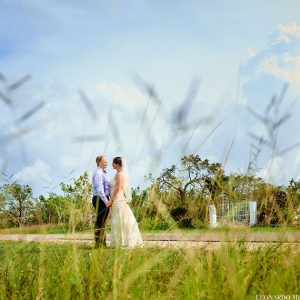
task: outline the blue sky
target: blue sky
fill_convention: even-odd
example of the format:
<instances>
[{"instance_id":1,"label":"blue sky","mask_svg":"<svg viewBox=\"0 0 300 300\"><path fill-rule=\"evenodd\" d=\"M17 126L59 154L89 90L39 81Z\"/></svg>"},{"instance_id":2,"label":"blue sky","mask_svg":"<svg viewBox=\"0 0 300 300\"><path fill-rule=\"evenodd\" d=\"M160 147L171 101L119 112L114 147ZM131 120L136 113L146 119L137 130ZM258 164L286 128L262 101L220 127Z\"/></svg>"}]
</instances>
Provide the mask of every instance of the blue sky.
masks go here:
<instances>
[{"instance_id":1,"label":"blue sky","mask_svg":"<svg viewBox=\"0 0 300 300\"><path fill-rule=\"evenodd\" d=\"M180 155L194 153L210 160L224 162L227 172L245 172L249 161L250 145L257 143L248 136L250 131L267 139L268 133L262 124L247 111L249 106L262 114L273 95L279 95L287 82L288 90L277 113L271 110L270 116L279 119L281 114L288 113L292 116L280 128L278 134L278 151L300 140L297 131L300 108L298 102L294 100L300 92L300 18L298 1L183 1L88 1L26 1L0 0L0 72L8 79L0 82L0 90L12 97L14 104L12 109L0 101L0 124L1 136L19 132L24 128L35 127L19 139L1 142L0 151L0 167L5 173L14 174L12 178L32 185L36 194L57 191L57 184L62 180L67 181L87 170L92 173L94 166L94 157L104 151L110 160L116 155L123 155L129 161L134 185L144 185L144 176L150 171L156 173L162 168L178 161ZM296 148L285 154L273 153L265 146L257 161L258 174L277 184L285 184L292 177L299 178L300 164L300 150ZM198 93L186 118L190 122L203 118L203 122L196 131L175 132L174 116L188 92L190 84L196 80L199 84ZM133 79L136 74L154 87L162 102L161 107L150 101L147 112L146 124L141 122L143 113L148 101L147 94ZM42 101L46 103L35 115L19 124L14 123L16 119ZM77 91L83 90L92 103L98 119L92 119ZM26 74L31 74L33 78L17 90L9 92L7 86ZM74 138L99 134L99 141L82 143L74 142ZM110 121L112 117L121 137L121 145ZM209 138L205 139L220 121L224 121ZM230 155L226 158L232 141L234 141ZM181 152L189 139L188 147ZM109 172L112 177L113 172L110 167Z\"/></svg>"}]
</instances>

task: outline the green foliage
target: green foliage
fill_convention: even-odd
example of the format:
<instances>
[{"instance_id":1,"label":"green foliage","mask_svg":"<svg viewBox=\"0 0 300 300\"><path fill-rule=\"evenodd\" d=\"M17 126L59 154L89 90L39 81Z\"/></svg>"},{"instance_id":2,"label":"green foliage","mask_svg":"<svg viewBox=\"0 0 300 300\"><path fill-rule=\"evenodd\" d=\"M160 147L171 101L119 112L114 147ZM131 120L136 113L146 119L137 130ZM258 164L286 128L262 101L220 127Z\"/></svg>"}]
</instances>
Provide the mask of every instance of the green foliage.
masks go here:
<instances>
[{"instance_id":1,"label":"green foliage","mask_svg":"<svg viewBox=\"0 0 300 300\"><path fill-rule=\"evenodd\" d=\"M60 223L64 223L68 222L69 217L67 199L63 196L57 195L54 193L50 193L48 198L45 197L41 195L39 198L39 202L37 206L39 208L40 214L40 223L50 223L55 223L59 224Z\"/></svg>"},{"instance_id":2,"label":"green foliage","mask_svg":"<svg viewBox=\"0 0 300 300\"><path fill-rule=\"evenodd\" d=\"M64 196L67 200L69 215L68 219L69 223L68 226L73 231L78 230L82 230L91 228L93 224L93 208L91 204L91 195L92 187L90 181L89 176L87 171L82 175L78 177L80 178L74 179L73 184L69 185L62 182L61 184L61 188L64 193Z\"/></svg>"},{"instance_id":3,"label":"green foliage","mask_svg":"<svg viewBox=\"0 0 300 300\"><path fill-rule=\"evenodd\" d=\"M262 225L270 225L274 226L280 224L284 224L291 225L294 223L296 214L296 203L290 195L284 190L280 187L273 186L269 184L264 184L262 190L263 197L258 199L258 223Z\"/></svg>"},{"instance_id":4,"label":"green foliage","mask_svg":"<svg viewBox=\"0 0 300 300\"><path fill-rule=\"evenodd\" d=\"M27 185L21 185L17 183L3 185L0 189L0 212L2 221L0 225L12 226L17 226L28 225L32 223L34 218L34 201L31 187Z\"/></svg>"},{"instance_id":5,"label":"green foliage","mask_svg":"<svg viewBox=\"0 0 300 300\"><path fill-rule=\"evenodd\" d=\"M0 243L0 299L121 299L255 299L255 295L294 295L299 293L300 283L300 263L298 251L294 248L283 244L273 245L250 252L246 251L244 243L239 243L228 246L224 244L219 250L213 251L198 248L182 249L165 248L167 249L149 248L129 250L117 249L93 249L87 246L79 246L75 244L68 244L58 245L30 243Z\"/></svg>"},{"instance_id":6,"label":"green foliage","mask_svg":"<svg viewBox=\"0 0 300 300\"><path fill-rule=\"evenodd\" d=\"M150 175L148 178L152 184L151 190L154 189L157 194L154 201L148 201L148 214L153 215L159 214L159 207L165 205L170 215L179 227L185 228L190 227L202 228L208 223L208 205L212 203L217 206L225 200L229 202L256 201L258 209L258 219L259 225L263 225L272 226L280 224L286 224L290 225L299 223L300 215L300 183L292 180L285 192L281 187L277 187L266 183L260 178L253 175L237 174L226 175L220 163L211 163L207 159L203 160L197 155L191 155L182 157L180 166L171 165L173 166L163 169L160 175L155 179Z\"/></svg>"},{"instance_id":7,"label":"green foliage","mask_svg":"<svg viewBox=\"0 0 300 300\"><path fill-rule=\"evenodd\" d=\"M93 226L93 209L91 203L91 186L88 174L89 173L85 172L80 177L75 178L71 184L60 183L64 195L58 195L54 193L50 193L48 197L41 195L38 200L36 214L40 224L62 224L65 230L79 231L89 229Z\"/></svg>"},{"instance_id":8,"label":"green foliage","mask_svg":"<svg viewBox=\"0 0 300 300\"><path fill-rule=\"evenodd\" d=\"M86 202L91 201L91 193L92 187L89 178L88 172L86 170L79 178L75 179L74 178L73 184L66 184L62 182L60 183L61 189L62 190L64 194L74 206L76 208L81 208Z\"/></svg>"},{"instance_id":9,"label":"green foliage","mask_svg":"<svg viewBox=\"0 0 300 300\"><path fill-rule=\"evenodd\" d=\"M191 155L182 157L180 166L171 165L171 167L163 169L162 173L155 179L150 176L149 178L152 183L152 188L154 188L159 195L160 200L167 208L170 213L170 215L179 227L195 227L200 226L207 218L207 204L209 201L213 201L217 189L221 187L221 181L225 179L224 172L220 163L211 163L208 159L203 160L197 155Z\"/></svg>"},{"instance_id":10,"label":"green foliage","mask_svg":"<svg viewBox=\"0 0 300 300\"><path fill-rule=\"evenodd\" d=\"M213 180L217 180L217 178L225 172L222 169L221 164L217 163L210 163L208 159L203 160L197 155L191 155L189 156L184 156L181 160L181 166L176 168L175 164L168 168L165 168L160 175L156 179L157 188L159 192L164 192L172 190L177 194L177 198L181 205L186 205L185 201L188 194L193 193L197 190L207 195L208 192L211 192L211 187Z\"/></svg>"},{"instance_id":11,"label":"green foliage","mask_svg":"<svg viewBox=\"0 0 300 300\"><path fill-rule=\"evenodd\" d=\"M258 224L263 226L294 225L299 224L300 216L300 181L291 180L287 187L279 187L266 183L260 178L253 175L237 174L226 175L220 163L212 163L206 159L202 159L197 155L182 156L180 165L163 169L160 175L156 179L149 175L150 186L144 189L138 187L132 190L132 201L130 205L141 228L147 230L168 230L178 228L205 228L209 223L208 206L213 203L218 207L221 202L227 201L231 203L245 201L256 201L258 210ZM6 227L36 224L61 224L65 231L70 231L92 230L94 223L94 210L91 204L91 185L88 173L86 172L68 184L61 182L62 195L51 193L47 196L42 195L34 200L30 186L22 186L16 183L4 185L0 189L0 227Z\"/></svg>"}]
</instances>

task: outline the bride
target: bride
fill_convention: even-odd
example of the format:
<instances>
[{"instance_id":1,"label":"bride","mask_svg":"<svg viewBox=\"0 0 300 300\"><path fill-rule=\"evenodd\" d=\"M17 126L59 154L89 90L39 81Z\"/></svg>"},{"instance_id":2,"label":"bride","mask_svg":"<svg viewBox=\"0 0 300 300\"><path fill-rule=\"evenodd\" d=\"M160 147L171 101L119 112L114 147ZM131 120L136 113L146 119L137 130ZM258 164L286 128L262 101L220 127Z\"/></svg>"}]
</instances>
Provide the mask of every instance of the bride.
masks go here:
<instances>
[{"instance_id":1,"label":"bride","mask_svg":"<svg viewBox=\"0 0 300 300\"><path fill-rule=\"evenodd\" d=\"M137 222L128 204L132 200L130 181L127 164L125 160L121 157L115 157L112 164L113 168L117 172L114 178L110 179L111 197L112 206L111 229L111 246L118 246L132 248L140 246L143 244L142 236L139 230Z\"/></svg>"}]
</instances>

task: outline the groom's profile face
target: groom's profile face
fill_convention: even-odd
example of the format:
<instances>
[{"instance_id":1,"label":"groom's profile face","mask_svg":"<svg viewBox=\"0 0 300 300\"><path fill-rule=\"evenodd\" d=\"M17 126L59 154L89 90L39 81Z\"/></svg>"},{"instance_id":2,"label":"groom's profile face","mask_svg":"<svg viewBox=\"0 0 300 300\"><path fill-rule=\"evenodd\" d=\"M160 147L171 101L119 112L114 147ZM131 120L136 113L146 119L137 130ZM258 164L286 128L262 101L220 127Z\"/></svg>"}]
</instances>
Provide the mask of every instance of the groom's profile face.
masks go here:
<instances>
[{"instance_id":1,"label":"groom's profile face","mask_svg":"<svg viewBox=\"0 0 300 300\"><path fill-rule=\"evenodd\" d=\"M107 165L107 161L106 157L103 156L100 162L99 163L100 168L105 169L106 169Z\"/></svg>"}]
</instances>

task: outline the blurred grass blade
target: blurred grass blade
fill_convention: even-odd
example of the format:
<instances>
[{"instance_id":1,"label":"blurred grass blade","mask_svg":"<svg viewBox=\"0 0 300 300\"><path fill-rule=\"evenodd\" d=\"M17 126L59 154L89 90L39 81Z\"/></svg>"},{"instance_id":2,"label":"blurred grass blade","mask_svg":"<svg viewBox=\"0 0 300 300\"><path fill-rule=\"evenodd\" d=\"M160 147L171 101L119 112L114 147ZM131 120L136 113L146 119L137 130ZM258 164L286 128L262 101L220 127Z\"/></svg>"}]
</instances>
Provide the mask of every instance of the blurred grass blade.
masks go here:
<instances>
[{"instance_id":1,"label":"blurred grass blade","mask_svg":"<svg viewBox=\"0 0 300 300\"><path fill-rule=\"evenodd\" d=\"M280 118L280 120L273 124L273 129L275 129L282 125L282 124L288 120L291 116L290 114L286 114L284 117Z\"/></svg>"},{"instance_id":2,"label":"blurred grass blade","mask_svg":"<svg viewBox=\"0 0 300 300\"><path fill-rule=\"evenodd\" d=\"M18 88L22 85L24 84L31 79L31 75L29 74L27 75L26 75L18 80L14 83L8 86L8 90L12 91L13 90L17 89Z\"/></svg>"},{"instance_id":3,"label":"blurred grass blade","mask_svg":"<svg viewBox=\"0 0 300 300\"><path fill-rule=\"evenodd\" d=\"M221 124L226 120L224 119L218 123L209 133L202 141L195 151L192 153L197 153L199 150L203 145L212 135L221 125Z\"/></svg>"},{"instance_id":4,"label":"blurred grass blade","mask_svg":"<svg viewBox=\"0 0 300 300\"><path fill-rule=\"evenodd\" d=\"M272 108L274 108L276 101L276 97L274 94L270 100L265 110L265 114L269 114L269 112L270 112Z\"/></svg>"},{"instance_id":5,"label":"blurred grass blade","mask_svg":"<svg viewBox=\"0 0 300 300\"><path fill-rule=\"evenodd\" d=\"M116 144L119 148L122 148L122 141L118 126L117 125L114 118L113 119L113 115L111 115L110 122L110 128L113 136L115 140Z\"/></svg>"},{"instance_id":6,"label":"blurred grass blade","mask_svg":"<svg viewBox=\"0 0 300 300\"><path fill-rule=\"evenodd\" d=\"M192 129L197 129L202 125L207 125L211 123L214 119L214 117L212 116L205 116L207 117L203 117L198 120L190 122L191 123L180 124L179 127L175 128L177 127L174 128L176 135L178 131L185 132L186 132Z\"/></svg>"},{"instance_id":7,"label":"blurred grass blade","mask_svg":"<svg viewBox=\"0 0 300 300\"><path fill-rule=\"evenodd\" d=\"M288 83L285 83L283 87L280 95L277 102L277 107L278 109L281 104L283 100L288 89L288 85L289 87Z\"/></svg>"},{"instance_id":8,"label":"blurred grass blade","mask_svg":"<svg viewBox=\"0 0 300 300\"><path fill-rule=\"evenodd\" d=\"M98 114L97 116L96 110L93 105L92 103L87 96L82 90L80 90L78 91L80 98L84 104L89 114L93 120L97 120L98 118Z\"/></svg>"},{"instance_id":9,"label":"blurred grass blade","mask_svg":"<svg viewBox=\"0 0 300 300\"><path fill-rule=\"evenodd\" d=\"M233 146L235 142L236 137L234 137L226 154L223 165L225 166L228 160L233 148Z\"/></svg>"},{"instance_id":10,"label":"blurred grass blade","mask_svg":"<svg viewBox=\"0 0 300 300\"><path fill-rule=\"evenodd\" d=\"M269 119L268 119L264 117L259 114L249 106L248 105L247 109L253 116L267 126L268 126L270 122Z\"/></svg>"},{"instance_id":11,"label":"blurred grass blade","mask_svg":"<svg viewBox=\"0 0 300 300\"><path fill-rule=\"evenodd\" d=\"M3 171L0 173L6 177L8 177L8 175L4 172Z\"/></svg>"},{"instance_id":12,"label":"blurred grass blade","mask_svg":"<svg viewBox=\"0 0 300 300\"><path fill-rule=\"evenodd\" d=\"M255 134L251 132L247 133L249 134L249 136L256 140L261 144L268 145L266 146L272 147L271 143L266 140L262 137L260 137Z\"/></svg>"},{"instance_id":13,"label":"blurred grass blade","mask_svg":"<svg viewBox=\"0 0 300 300\"><path fill-rule=\"evenodd\" d=\"M193 106L193 102L195 101L197 94L199 86L199 81L197 80L193 80L190 85L188 92L183 102L176 113L175 112L175 116L173 122L181 124L185 121L189 113Z\"/></svg>"},{"instance_id":14,"label":"blurred grass blade","mask_svg":"<svg viewBox=\"0 0 300 300\"><path fill-rule=\"evenodd\" d=\"M283 155L287 153L300 146L300 142L298 142L294 144L288 147L287 147L279 152L279 155Z\"/></svg>"},{"instance_id":15,"label":"blurred grass blade","mask_svg":"<svg viewBox=\"0 0 300 300\"><path fill-rule=\"evenodd\" d=\"M6 78L0 71L0 81L5 82L6 82Z\"/></svg>"},{"instance_id":16,"label":"blurred grass blade","mask_svg":"<svg viewBox=\"0 0 300 300\"><path fill-rule=\"evenodd\" d=\"M41 102L31 109L18 119L17 118L16 123L18 123L18 124L23 122L29 118L38 111L44 107L45 103L43 100L42 102Z\"/></svg>"},{"instance_id":17,"label":"blurred grass blade","mask_svg":"<svg viewBox=\"0 0 300 300\"><path fill-rule=\"evenodd\" d=\"M12 100L7 96L0 91L0 97L4 102L6 104L9 106L12 106L13 104Z\"/></svg>"},{"instance_id":18,"label":"blurred grass blade","mask_svg":"<svg viewBox=\"0 0 300 300\"><path fill-rule=\"evenodd\" d=\"M45 121L41 121L31 126L24 128L18 128L15 132L6 134L1 136L0 137L0 141L1 143L5 143L15 139L17 139L29 133L38 128L40 128L44 125L50 122L50 120L43 120Z\"/></svg>"},{"instance_id":19,"label":"blurred grass blade","mask_svg":"<svg viewBox=\"0 0 300 300\"><path fill-rule=\"evenodd\" d=\"M161 105L162 103L162 102L157 93L154 87L146 82L138 75L135 75L131 78L133 78L133 82L137 85L142 92L146 94L153 100L156 105Z\"/></svg>"}]
</instances>

